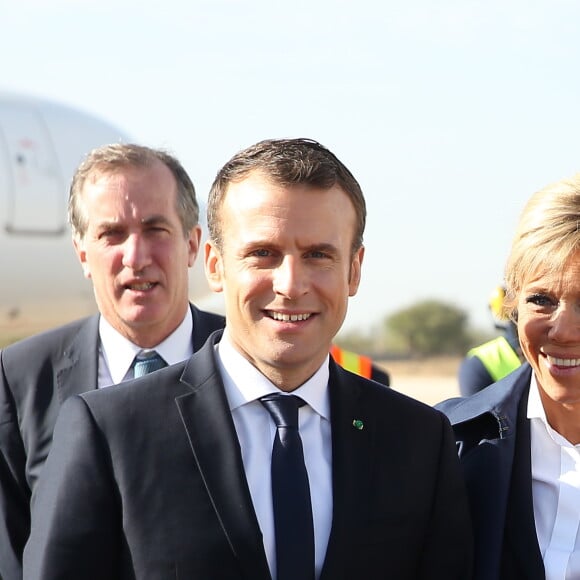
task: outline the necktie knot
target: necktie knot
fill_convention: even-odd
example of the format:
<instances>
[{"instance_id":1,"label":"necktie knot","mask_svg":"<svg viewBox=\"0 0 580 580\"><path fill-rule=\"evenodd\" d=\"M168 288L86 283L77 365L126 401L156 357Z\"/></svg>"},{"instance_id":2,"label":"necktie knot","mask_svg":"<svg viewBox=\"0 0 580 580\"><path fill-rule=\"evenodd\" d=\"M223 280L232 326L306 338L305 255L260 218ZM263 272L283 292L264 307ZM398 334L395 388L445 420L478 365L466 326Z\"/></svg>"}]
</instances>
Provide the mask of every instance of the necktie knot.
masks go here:
<instances>
[{"instance_id":1,"label":"necktie knot","mask_svg":"<svg viewBox=\"0 0 580 580\"><path fill-rule=\"evenodd\" d=\"M152 350L153 351L142 351L135 357L134 366L134 377L137 378L143 376L168 365L161 356L156 351Z\"/></svg>"},{"instance_id":2,"label":"necktie knot","mask_svg":"<svg viewBox=\"0 0 580 580\"><path fill-rule=\"evenodd\" d=\"M294 395L286 395L275 393L260 398L260 402L268 411L272 417L277 427L282 427L298 429L298 409L306 403L302 399Z\"/></svg>"}]
</instances>

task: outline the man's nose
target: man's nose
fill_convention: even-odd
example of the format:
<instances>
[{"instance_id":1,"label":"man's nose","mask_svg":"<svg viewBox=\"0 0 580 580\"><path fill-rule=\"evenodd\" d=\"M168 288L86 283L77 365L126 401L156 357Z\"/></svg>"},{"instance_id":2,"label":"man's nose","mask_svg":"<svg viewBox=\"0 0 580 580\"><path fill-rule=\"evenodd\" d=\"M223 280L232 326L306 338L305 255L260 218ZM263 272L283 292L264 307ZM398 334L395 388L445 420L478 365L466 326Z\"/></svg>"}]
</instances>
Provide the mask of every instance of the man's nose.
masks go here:
<instances>
[{"instance_id":1,"label":"man's nose","mask_svg":"<svg viewBox=\"0 0 580 580\"><path fill-rule=\"evenodd\" d=\"M123 265L135 271L141 271L150 263L151 259L149 244L141 234L130 234L124 242L123 253Z\"/></svg>"},{"instance_id":2,"label":"man's nose","mask_svg":"<svg viewBox=\"0 0 580 580\"><path fill-rule=\"evenodd\" d=\"M292 256L285 256L277 266L274 271L273 278L273 288L276 293L290 299L294 299L306 293L308 288L308 281L307 273L299 260Z\"/></svg>"}]
</instances>

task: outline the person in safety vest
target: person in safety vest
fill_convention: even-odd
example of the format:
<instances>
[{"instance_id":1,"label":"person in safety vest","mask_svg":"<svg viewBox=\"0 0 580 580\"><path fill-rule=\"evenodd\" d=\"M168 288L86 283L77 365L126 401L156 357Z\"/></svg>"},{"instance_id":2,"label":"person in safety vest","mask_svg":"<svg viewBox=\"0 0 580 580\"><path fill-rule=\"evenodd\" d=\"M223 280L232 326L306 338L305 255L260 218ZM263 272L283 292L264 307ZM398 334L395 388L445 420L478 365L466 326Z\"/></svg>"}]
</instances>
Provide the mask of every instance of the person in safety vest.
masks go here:
<instances>
[{"instance_id":1,"label":"person in safety vest","mask_svg":"<svg viewBox=\"0 0 580 580\"><path fill-rule=\"evenodd\" d=\"M390 377L388 373L373 363L371 358L369 357L345 350L334 344L331 347L330 353L334 360L345 369L364 377L369 378L386 386L390 386Z\"/></svg>"},{"instance_id":2,"label":"person in safety vest","mask_svg":"<svg viewBox=\"0 0 580 580\"><path fill-rule=\"evenodd\" d=\"M511 320L506 318L503 309L503 303L505 296L505 289L500 285L492 292L489 302L489 307L493 317L495 327L502 331L502 335L479 346L472 348L461 362L458 373L460 392L462 396L470 396L502 378L516 369L522 364L522 356L515 323Z\"/></svg>"}]
</instances>

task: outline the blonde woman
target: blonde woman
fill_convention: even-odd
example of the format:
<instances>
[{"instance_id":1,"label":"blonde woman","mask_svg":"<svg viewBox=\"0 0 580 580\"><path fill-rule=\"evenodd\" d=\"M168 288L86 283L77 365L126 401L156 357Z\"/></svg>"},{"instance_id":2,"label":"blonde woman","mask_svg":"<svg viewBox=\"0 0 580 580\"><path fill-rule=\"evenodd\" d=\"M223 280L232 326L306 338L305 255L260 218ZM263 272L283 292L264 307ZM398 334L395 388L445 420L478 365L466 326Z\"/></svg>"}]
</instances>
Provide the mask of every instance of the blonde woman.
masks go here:
<instances>
[{"instance_id":1,"label":"blonde woman","mask_svg":"<svg viewBox=\"0 0 580 580\"><path fill-rule=\"evenodd\" d=\"M470 497L476 544L475 577L479 579L580 579L580 179L579 175L556 183L532 195L521 215L505 270L506 313L516 324L525 364L503 379L471 397L446 401L439 406L449 417L453 425Z\"/></svg>"}]
</instances>

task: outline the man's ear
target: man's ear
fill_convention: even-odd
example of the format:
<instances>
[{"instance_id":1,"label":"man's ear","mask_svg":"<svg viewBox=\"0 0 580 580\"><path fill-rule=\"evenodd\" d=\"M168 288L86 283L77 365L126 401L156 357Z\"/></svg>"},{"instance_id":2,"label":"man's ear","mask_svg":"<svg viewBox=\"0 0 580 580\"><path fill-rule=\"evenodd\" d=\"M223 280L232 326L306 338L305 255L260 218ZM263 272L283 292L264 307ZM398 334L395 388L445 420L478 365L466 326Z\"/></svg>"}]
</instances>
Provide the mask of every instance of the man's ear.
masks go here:
<instances>
[{"instance_id":1,"label":"man's ear","mask_svg":"<svg viewBox=\"0 0 580 580\"><path fill-rule=\"evenodd\" d=\"M213 292L219 293L223 291L224 286L223 265L223 261L221 253L211 241L206 241L204 249L204 261L206 277L210 288Z\"/></svg>"},{"instance_id":2,"label":"man's ear","mask_svg":"<svg viewBox=\"0 0 580 580\"><path fill-rule=\"evenodd\" d=\"M80 262L83 272L84 278L90 279L91 275L87 259L85 247L84 243L84 239L74 235L72 240L74 249L77 256Z\"/></svg>"},{"instance_id":3,"label":"man's ear","mask_svg":"<svg viewBox=\"0 0 580 580\"><path fill-rule=\"evenodd\" d=\"M361 268L364 256L364 246L361 246L355 253L352 259L350 268L349 287L349 296L353 297L357 293L361 278Z\"/></svg>"},{"instance_id":4,"label":"man's ear","mask_svg":"<svg viewBox=\"0 0 580 580\"><path fill-rule=\"evenodd\" d=\"M200 248L200 244L202 231L200 226L196 225L190 232L187 240L189 257L188 258L188 266L191 268L194 264Z\"/></svg>"}]
</instances>

